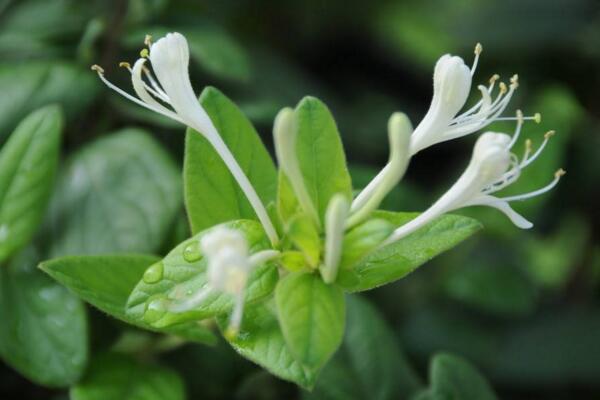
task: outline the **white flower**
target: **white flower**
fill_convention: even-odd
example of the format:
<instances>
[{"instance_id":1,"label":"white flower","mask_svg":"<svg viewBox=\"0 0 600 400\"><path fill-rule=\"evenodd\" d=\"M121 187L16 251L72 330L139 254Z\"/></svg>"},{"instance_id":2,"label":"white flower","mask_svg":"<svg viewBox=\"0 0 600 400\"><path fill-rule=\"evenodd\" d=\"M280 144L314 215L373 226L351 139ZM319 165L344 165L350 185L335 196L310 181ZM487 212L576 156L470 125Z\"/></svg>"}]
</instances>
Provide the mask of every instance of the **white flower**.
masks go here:
<instances>
[{"instance_id":1,"label":"white flower","mask_svg":"<svg viewBox=\"0 0 600 400\"><path fill-rule=\"evenodd\" d=\"M131 73L133 89L139 98L133 96L119 88L105 78L103 69L95 64L92 68L106 85L128 99L141 106L173 119L198 131L209 141L225 163L245 194L273 244L278 243L278 236L265 208L253 187L219 134L209 116L199 103L191 84L188 71L189 59L189 49L187 41L184 36L178 33L170 33L153 44L148 36L145 42L150 48L142 50L141 56L132 67L127 63L121 63L121 66L126 67ZM146 66L149 59L157 79L152 74ZM164 105L169 105L172 109Z\"/></svg>"},{"instance_id":2,"label":"white flower","mask_svg":"<svg viewBox=\"0 0 600 400\"><path fill-rule=\"evenodd\" d=\"M522 170L532 163L541 153L549 139L555 133L551 131L546 133L543 143L533 155L531 155L531 142L527 140L525 153L520 161L510 150L518 138L523 121L522 115L518 112L518 118L517 128L512 138L504 133L486 132L476 142L471 160L467 168L454 185L437 201L428 209L417 217L399 228L386 240L385 244L389 244L402 238L422 227L443 214L460 208L479 205L493 207L507 215L516 226L525 229L530 228L534 225L512 209L508 202L522 200L537 196L550 190L557 184L564 171L560 168L555 174L554 180L546 186L533 192L515 196L505 197L497 197L492 194L515 182L519 177Z\"/></svg>"},{"instance_id":3,"label":"white flower","mask_svg":"<svg viewBox=\"0 0 600 400\"><path fill-rule=\"evenodd\" d=\"M479 43L475 49L475 60L471 68L467 67L461 57L447 55L442 56L436 64L434 71L434 93L430 107L422 121L415 129L411 139L410 152L412 156L422 150L435 144L467 135L483 128L493 122L498 120L513 119L500 117L518 86L518 76L514 75L511 79L508 87L501 81L497 97L493 99L494 88L499 76L495 75L491 78L489 86L478 85L482 98L475 105L461 114L457 115L464 106L471 90L472 80L482 48ZM538 113L534 116L525 118L539 121L540 117Z\"/></svg>"},{"instance_id":4,"label":"white flower","mask_svg":"<svg viewBox=\"0 0 600 400\"><path fill-rule=\"evenodd\" d=\"M254 268L278 256L280 252L273 250L266 250L250 255L247 241L243 234L236 230L222 226L218 226L203 236L200 241L200 249L207 262L207 286L181 302L171 305L170 312L183 312L194 309L203 303L209 295L219 291L234 296L234 307L230 319L228 334L235 336L239 330L242 321L245 298L245 292L249 275Z\"/></svg>"}]
</instances>

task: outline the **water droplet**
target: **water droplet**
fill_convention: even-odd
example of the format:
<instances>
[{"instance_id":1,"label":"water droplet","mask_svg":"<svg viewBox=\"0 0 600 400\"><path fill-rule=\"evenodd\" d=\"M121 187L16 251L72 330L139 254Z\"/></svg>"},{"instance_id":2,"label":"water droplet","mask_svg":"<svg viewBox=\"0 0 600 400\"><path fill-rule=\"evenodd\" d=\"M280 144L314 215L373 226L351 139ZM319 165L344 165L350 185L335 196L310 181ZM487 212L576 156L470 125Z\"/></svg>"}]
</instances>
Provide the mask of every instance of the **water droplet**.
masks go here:
<instances>
[{"instance_id":1,"label":"water droplet","mask_svg":"<svg viewBox=\"0 0 600 400\"><path fill-rule=\"evenodd\" d=\"M202 256L200 252L199 245L198 241L193 241L184 248L183 254L183 258L188 262L194 262L199 260L203 257Z\"/></svg>"},{"instance_id":2,"label":"water droplet","mask_svg":"<svg viewBox=\"0 0 600 400\"><path fill-rule=\"evenodd\" d=\"M155 297L154 299L150 300L147 304L145 312L143 318L146 323L152 325L161 319L166 313L168 306L168 300L164 297Z\"/></svg>"},{"instance_id":3,"label":"water droplet","mask_svg":"<svg viewBox=\"0 0 600 400\"><path fill-rule=\"evenodd\" d=\"M164 266L162 262L160 262L150 266L145 272L143 276L143 281L148 284L152 284L160 281L163 276Z\"/></svg>"},{"instance_id":4,"label":"water droplet","mask_svg":"<svg viewBox=\"0 0 600 400\"><path fill-rule=\"evenodd\" d=\"M4 224L0 226L0 242L4 242L8 237L9 232L9 228L8 225Z\"/></svg>"}]
</instances>

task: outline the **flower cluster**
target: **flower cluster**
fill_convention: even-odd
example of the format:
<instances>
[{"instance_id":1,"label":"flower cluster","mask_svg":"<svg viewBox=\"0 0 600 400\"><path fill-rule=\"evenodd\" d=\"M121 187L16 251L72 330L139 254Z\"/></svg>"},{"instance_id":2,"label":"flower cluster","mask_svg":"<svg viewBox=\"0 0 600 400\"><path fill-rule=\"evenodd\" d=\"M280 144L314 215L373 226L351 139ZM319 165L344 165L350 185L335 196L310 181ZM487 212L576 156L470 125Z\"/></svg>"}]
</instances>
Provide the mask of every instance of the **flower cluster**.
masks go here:
<instances>
[{"instance_id":1,"label":"flower cluster","mask_svg":"<svg viewBox=\"0 0 600 400\"><path fill-rule=\"evenodd\" d=\"M518 180L523 170L539 156L554 132L547 132L543 142L536 152L532 151L531 141L527 140L523 156L519 159L512 151L526 120L540 121L540 114L526 117L518 110L515 117L502 116L518 86L518 75L511 77L508 86L496 74L490 78L489 84L476 86L481 98L462 113L470 93L482 48L479 43L475 49L475 58L471 68L458 56L444 55L436 63L433 76L433 96L430 107L422 121L414 128L406 115L394 112L388 123L390 154L388 163L374 179L350 202L342 195L334 196L330 201L322 222L307 190L296 153L296 121L293 109L285 108L277 115L274 125L275 148L279 166L288 179L299 206L324 236L324 256L318 267L325 283L335 282L345 232L364 221L404 175L412 156L433 145L472 134L499 120L512 120L516 122L515 132L511 136L504 133L486 132L477 139L469 165L461 176L439 200L413 220L395 229L381 245L394 243L446 213L460 208L477 205L495 208L506 214L515 225L521 228L529 228L533 225L510 207L509 202L527 199L544 193L555 187L564 171L560 168L548 185L532 192L515 196L499 197L494 194ZM105 78L103 69L97 65L92 67L106 85L137 104L189 126L204 136L222 158L250 202L274 248L278 248L279 238L275 226L252 185L225 144L207 113L198 102L188 75L189 51L185 37L177 33L170 33L153 44L149 37L139 59L133 65L121 63L130 73L135 97L117 87ZM218 227L204 236L201 242L202 252L208 260L208 287L175 306L176 311L188 310L203 302L210 291L220 291L233 295L236 300L229 327L235 332L240 328L245 289L249 274L253 267L279 256L279 251L269 249L250 256L244 236L235 230Z\"/></svg>"}]
</instances>

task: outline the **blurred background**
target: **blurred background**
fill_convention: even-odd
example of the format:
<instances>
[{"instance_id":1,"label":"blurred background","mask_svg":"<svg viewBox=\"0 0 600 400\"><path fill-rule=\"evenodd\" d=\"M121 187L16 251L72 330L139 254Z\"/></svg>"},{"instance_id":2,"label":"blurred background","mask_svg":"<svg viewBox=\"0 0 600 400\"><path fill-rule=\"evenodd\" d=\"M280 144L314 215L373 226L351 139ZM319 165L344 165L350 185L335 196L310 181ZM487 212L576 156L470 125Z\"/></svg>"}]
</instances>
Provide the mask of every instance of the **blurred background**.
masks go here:
<instances>
[{"instance_id":1,"label":"blurred background","mask_svg":"<svg viewBox=\"0 0 600 400\"><path fill-rule=\"evenodd\" d=\"M460 56L470 65L475 44L481 41L484 49L474 81L485 84L495 72L505 79L518 72L521 84L507 112L542 113L542 124L526 123L523 136L539 144L545 132L553 128L557 133L539 160L529 168L510 192L521 193L544 186L560 166L568 172L556 190L515 207L536 225L532 231L519 231L502 215L491 209L465 210L464 214L476 217L486 226L484 231L401 281L366 294L393 330L395 341L418 374L425 379L430 355L442 350L461 355L478 367L503 399L549 399L600 398L600 213L597 206L600 199L600 6L597 0L503 0L305 1L67 0L0 0L0 144L24 116L41 105L59 102L68 116L63 144L64 171L57 187L58 197L76 177L68 168L82 148L96 139L126 127L143 128L167 150L178 169L182 165L184 128L134 105L103 86L89 66L97 63L104 67L107 78L129 89L129 75L117 63L136 60L147 32L157 38L169 31L184 32L190 43L192 81L198 93L207 85L218 87L245 111L272 151L271 129L275 113L284 106L293 106L305 95L316 95L331 108L341 132L356 188L366 183L388 159L386 121L393 111L407 112L415 126L427 111L432 93L432 74L435 61L446 52ZM278 399L303 397L294 386L278 380L236 355L225 343L212 348L192 344L159 357L182 375L190 399ZM415 157L403 184L385 201L386 209L407 211L423 210L454 182L468 162L475 135L429 149ZM64 389L33 383L0 361L0 399L67 399ZM37 239L43 258L77 252L65 237L78 236L77 224L61 214ZM91 352L111 346L126 327L89 309ZM177 207L159 244L143 251L160 253L187 236L182 200ZM124 243L109 243L88 252L123 250ZM514 124L497 124L491 129L512 132Z\"/></svg>"}]
</instances>

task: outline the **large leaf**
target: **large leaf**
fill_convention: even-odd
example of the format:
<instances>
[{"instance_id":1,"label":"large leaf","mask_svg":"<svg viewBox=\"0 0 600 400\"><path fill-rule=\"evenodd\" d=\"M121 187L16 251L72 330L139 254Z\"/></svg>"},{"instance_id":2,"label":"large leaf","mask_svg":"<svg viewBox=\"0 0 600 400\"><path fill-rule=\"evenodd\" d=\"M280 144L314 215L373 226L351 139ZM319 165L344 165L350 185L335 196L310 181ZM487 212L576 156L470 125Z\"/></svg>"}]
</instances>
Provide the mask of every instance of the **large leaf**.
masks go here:
<instances>
[{"instance_id":1,"label":"large leaf","mask_svg":"<svg viewBox=\"0 0 600 400\"><path fill-rule=\"evenodd\" d=\"M124 356L110 353L105 353L98 356L92 361L90 369L84 379L70 389L70 400L185 400L185 389L181 378L173 371L164 367L148 364L142 365Z\"/></svg>"},{"instance_id":2,"label":"large leaf","mask_svg":"<svg viewBox=\"0 0 600 400\"><path fill-rule=\"evenodd\" d=\"M60 109L55 106L48 106L29 115L17 128L0 152L0 262L28 242L37 228L42 218L53 187L54 177L58 162L60 139L62 127L62 115Z\"/></svg>"},{"instance_id":3,"label":"large leaf","mask_svg":"<svg viewBox=\"0 0 600 400\"><path fill-rule=\"evenodd\" d=\"M280 328L272 302L267 302L247 307L244 311L244 317L239 334L234 338L226 337L229 342L238 353L263 367L280 378L291 381L305 388L312 388L316 380L317 372L305 366L294 357L287 346ZM228 318L218 318L220 328L224 331L228 325Z\"/></svg>"},{"instance_id":4,"label":"large leaf","mask_svg":"<svg viewBox=\"0 0 600 400\"><path fill-rule=\"evenodd\" d=\"M163 243L180 208L181 192L181 183L177 167L162 148L146 132L136 129L125 129L107 137L100 139L77 152L70 160L66 169L63 173L50 208L51 216L48 234L53 237L50 252L52 257L70 254L91 254L125 252L153 253Z\"/></svg>"},{"instance_id":5,"label":"large leaf","mask_svg":"<svg viewBox=\"0 0 600 400\"><path fill-rule=\"evenodd\" d=\"M208 279L207 274L207 260L202 257L199 246L200 239L208 230L202 232L178 245L162 260L150 266L144 276L135 287L130 296L127 305L127 316L135 321L142 321L155 327L160 328L181 322L196 321L229 312L233 306L233 296L215 290L197 308L184 312L174 312L169 310L170 304L181 301L195 293L206 288ZM267 263L254 269L250 275L246 291L246 302L253 302L266 296L272 292L278 279L278 272L273 264ZM260 224L254 221L243 220L226 223L228 227L241 231L247 239L251 253L269 248L269 242Z\"/></svg>"},{"instance_id":6,"label":"large leaf","mask_svg":"<svg viewBox=\"0 0 600 400\"><path fill-rule=\"evenodd\" d=\"M275 296L280 324L287 344L294 357L313 370L318 370L324 365L338 348L343 338L345 318L345 302L342 290L334 285L326 285L318 274L306 273L292 273L281 280L277 286Z\"/></svg>"},{"instance_id":7,"label":"large leaf","mask_svg":"<svg viewBox=\"0 0 600 400\"><path fill-rule=\"evenodd\" d=\"M402 278L435 256L453 247L470 236L481 228L481 224L474 219L453 215L444 215L410 235L392 244L383 247L367 256L351 269L340 269L338 283L347 290L352 292L368 290ZM373 213L373 217L388 220L398 227L416 217L417 213L399 213L379 211Z\"/></svg>"},{"instance_id":8,"label":"large leaf","mask_svg":"<svg viewBox=\"0 0 600 400\"><path fill-rule=\"evenodd\" d=\"M329 201L334 194L341 193L350 199L352 192L351 179L348 170L344 151L335 121L326 105L314 97L305 97L297 106L295 110L298 126L296 148L298 159L307 190L312 201L322 221Z\"/></svg>"},{"instance_id":9,"label":"large leaf","mask_svg":"<svg viewBox=\"0 0 600 400\"><path fill-rule=\"evenodd\" d=\"M383 400L391 400L407 398L422 387L420 380L413 369L408 363L398 345L396 336L375 308L357 296L347 296L348 303L346 329L342 346L332 361L323 370L313 392L304 394L304 399L319 400L360 400L364 399Z\"/></svg>"},{"instance_id":10,"label":"large leaf","mask_svg":"<svg viewBox=\"0 0 600 400\"><path fill-rule=\"evenodd\" d=\"M61 103L68 118L77 114L89 104L95 95L99 84L89 71L71 64L52 62L54 63L31 62L18 65L6 64L0 66L0 86L2 90L2 96L0 96L0 141L9 134L19 121L32 111L50 103Z\"/></svg>"},{"instance_id":11,"label":"large leaf","mask_svg":"<svg viewBox=\"0 0 600 400\"><path fill-rule=\"evenodd\" d=\"M220 157L206 139L198 132L188 129L186 136L186 144L184 166L185 200L193 234L219 223L239 219L256 219L255 213L238 184ZM210 117L217 130L252 184L264 205L274 202L277 182L276 171L272 160L251 123L237 107L234 103L215 88L207 87L200 96L200 102Z\"/></svg>"},{"instance_id":12,"label":"large leaf","mask_svg":"<svg viewBox=\"0 0 600 400\"><path fill-rule=\"evenodd\" d=\"M0 354L4 361L29 379L39 384L58 387L67 386L78 380L85 367L87 359L87 321L83 304L63 287L51 280L34 267L39 260L37 254L31 247L22 252L7 268L0 268Z\"/></svg>"},{"instance_id":13,"label":"large leaf","mask_svg":"<svg viewBox=\"0 0 600 400\"><path fill-rule=\"evenodd\" d=\"M130 318L125 311L127 300L135 286L140 280L148 267L159 260L156 256L145 255L122 255L80 256L68 256L40 263L40 268L62 284L67 287L84 300L101 310L118 319L145 329L155 330L182 336L187 339L199 342L212 344L216 341L214 335L203 325L195 323L185 323L158 330L138 319Z\"/></svg>"}]
</instances>

